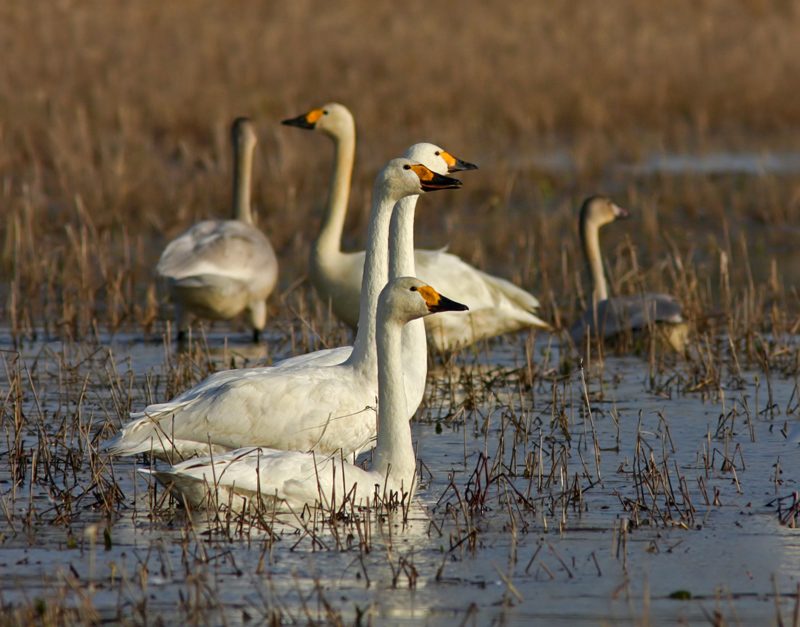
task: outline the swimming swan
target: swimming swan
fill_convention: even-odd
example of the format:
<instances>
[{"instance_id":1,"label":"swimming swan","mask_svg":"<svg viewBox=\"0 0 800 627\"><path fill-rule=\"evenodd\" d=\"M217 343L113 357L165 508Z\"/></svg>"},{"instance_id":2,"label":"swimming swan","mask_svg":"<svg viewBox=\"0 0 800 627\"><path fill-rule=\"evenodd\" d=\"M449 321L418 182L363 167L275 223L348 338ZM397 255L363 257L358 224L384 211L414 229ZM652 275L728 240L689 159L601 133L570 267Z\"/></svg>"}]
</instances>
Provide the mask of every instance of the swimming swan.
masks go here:
<instances>
[{"instance_id":1,"label":"swimming swan","mask_svg":"<svg viewBox=\"0 0 800 627\"><path fill-rule=\"evenodd\" d=\"M369 275L376 272L386 276L388 251L377 243L387 240L393 205L404 196L460 186L460 181L434 173L423 166L406 159L394 159L379 172L375 185L367 248L367 257L376 256L377 261L366 266L367 293L362 301L363 316L367 323L358 330L352 353L344 363L331 366L318 366L313 363L283 368L267 367L217 372L171 401L149 406L142 412L132 415L133 420L101 448L104 452L120 455L148 453L170 461L195 455L216 454L249 445L303 451L315 450L327 454L341 449L347 457L373 446L376 427L374 409L378 394L377 361L375 342L375 322L365 311L382 287Z\"/></svg>"},{"instance_id":2,"label":"swimming swan","mask_svg":"<svg viewBox=\"0 0 800 627\"><path fill-rule=\"evenodd\" d=\"M246 118L236 118L231 132L234 152L233 216L231 220L209 220L198 223L170 243L164 251L157 266L158 273L166 278L171 296L176 308L179 340L183 337L195 317L217 320L230 320L246 308L249 312L255 342L266 323L267 313L266 300L276 284L278 273L278 262L273 248L265 234L253 224L250 202L250 188L253 153L257 141L252 122Z\"/></svg>"},{"instance_id":3,"label":"swimming swan","mask_svg":"<svg viewBox=\"0 0 800 627\"><path fill-rule=\"evenodd\" d=\"M389 258L388 280L404 276L416 276L415 252L413 247L415 210L419 195L413 195L400 199L393 209L388 241L379 242L378 246L387 246ZM420 319L409 322L404 329L403 357L408 406L412 416L423 400L427 375L427 343L424 320ZM440 174L446 174L453 163L463 164L462 169L467 169L469 165L455 158L438 146L428 143L419 143L412 146L402 156L419 163ZM322 350L285 359L274 366L281 368L292 367L303 364L330 365L342 362L349 357L353 347L347 346ZM370 321L376 317L378 293L387 283L386 271L368 273L376 283L376 288L368 290L369 298L367 313ZM372 255L366 264L375 263L376 256ZM364 293L365 282L361 282L362 298Z\"/></svg>"},{"instance_id":4,"label":"swimming swan","mask_svg":"<svg viewBox=\"0 0 800 627\"><path fill-rule=\"evenodd\" d=\"M639 296L613 297L609 299L599 242L599 228L617 219L628 217L628 213L605 196L592 196L583 203L580 214L580 233L584 251L592 279L592 304L571 327L569 333L575 343L580 344L588 332L594 339L599 336L605 341L626 330L639 331L653 329L656 323L665 331L667 341L678 352L682 351L686 340L687 326L681 315L682 306L673 296L666 294L646 294Z\"/></svg>"},{"instance_id":5,"label":"swimming swan","mask_svg":"<svg viewBox=\"0 0 800 627\"><path fill-rule=\"evenodd\" d=\"M425 320L428 336L439 351L452 350L489 337L530 327L551 328L532 312L540 305L536 298L508 281L477 270L454 255L441 251L415 250L417 275L423 281L434 280L440 283L443 290L460 293L470 308L470 314L446 314ZM334 168L327 208L320 232L311 252L309 273L313 284L324 302L330 301L334 314L352 328L356 328L358 322L361 269L364 253L345 253L341 251L341 240L349 193L355 148L355 126L351 112L341 104L330 103L321 108L283 122L288 125L319 131L331 137L335 145ZM474 165L461 161L442 151L442 157L449 162L449 172L474 169Z\"/></svg>"},{"instance_id":6,"label":"swimming swan","mask_svg":"<svg viewBox=\"0 0 800 627\"><path fill-rule=\"evenodd\" d=\"M407 322L440 311L464 311L467 307L442 296L418 279L403 276L390 282L380 294L377 318L377 349L379 386L378 441L369 470L339 460L336 455L327 457L321 454L248 447L220 455L182 462L165 471L154 471L155 478L169 488L177 498L184 497L194 507L231 503L235 509L243 509L249 500L256 499L282 507L300 508L318 503L326 510L335 511L346 501L356 507L365 507L376 502L408 503L413 496L416 486L416 464L403 382L402 347L402 329ZM149 469L138 469L144 474L150 474Z\"/></svg>"}]
</instances>

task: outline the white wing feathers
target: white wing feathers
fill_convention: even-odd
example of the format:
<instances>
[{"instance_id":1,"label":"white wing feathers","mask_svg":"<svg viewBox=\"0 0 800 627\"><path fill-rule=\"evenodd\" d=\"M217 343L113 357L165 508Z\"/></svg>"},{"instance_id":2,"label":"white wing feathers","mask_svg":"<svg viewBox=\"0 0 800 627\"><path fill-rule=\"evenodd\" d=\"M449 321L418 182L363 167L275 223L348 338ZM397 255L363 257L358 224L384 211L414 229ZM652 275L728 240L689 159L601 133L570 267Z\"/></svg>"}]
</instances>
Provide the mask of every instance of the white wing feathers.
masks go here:
<instances>
[{"instance_id":1,"label":"white wing feathers","mask_svg":"<svg viewBox=\"0 0 800 627\"><path fill-rule=\"evenodd\" d=\"M274 254L267 238L258 228L235 220L218 221L212 220L199 223L171 242L165 250L157 267L158 272L165 277L178 281L187 277L195 277L201 275L215 275L251 283L263 276L264 282L268 282L266 270L274 259Z\"/></svg>"},{"instance_id":2,"label":"white wing feathers","mask_svg":"<svg viewBox=\"0 0 800 627\"><path fill-rule=\"evenodd\" d=\"M374 473L346 463L336 456L248 447L213 457L213 464L207 460L190 460L177 464L168 471L154 473L163 484L175 483L196 507L201 504L210 486L220 487L219 502L226 503L229 496L226 490L233 489L239 494L256 493L261 499L272 496L295 507L318 501L329 507L344 500L345 494L353 497L356 504L372 498L376 483L381 484L383 479Z\"/></svg>"},{"instance_id":3,"label":"white wing feathers","mask_svg":"<svg viewBox=\"0 0 800 627\"><path fill-rule=\"evenodd\" d=\"M208 441L214 442L211 452L232 450L247 442L253 445L303 451L316 450L329 454L341 448L348 457L372 446L376 422L377 384L357 374L348 364L334 367L307 368L300 371L270 367L226 371L215 374L171 401L148 406L144 411L131 415L134 420L103 446L103 450L112 454L127 455L151 452L169 457L172 447L182 456L209 453Z\"/></svg>"}]
</instances>

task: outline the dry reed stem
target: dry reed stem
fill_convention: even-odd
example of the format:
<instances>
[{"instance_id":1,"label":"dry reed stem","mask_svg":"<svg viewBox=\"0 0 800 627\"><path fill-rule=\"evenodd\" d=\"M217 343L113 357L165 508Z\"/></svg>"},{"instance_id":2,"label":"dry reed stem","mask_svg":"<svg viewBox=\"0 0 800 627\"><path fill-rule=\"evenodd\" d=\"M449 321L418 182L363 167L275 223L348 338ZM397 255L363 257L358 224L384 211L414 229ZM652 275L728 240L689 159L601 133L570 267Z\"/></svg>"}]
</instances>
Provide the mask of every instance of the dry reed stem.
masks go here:
<instances>
[{"instance_id":1,"label":"dry reed stem","mask_svg":"<svg viewBox=\"0 0 800 627\"><path fill-rule=\"evenodd\" d=\"M1 260L13 281L0 287L3 318L16 338L39 334L83 337L95 327L101 332L162 333L169 315L162 289L154 290L153 267L166 242L200 219L228 214L231 163L225 130L234 115L250 114L259 125L254 198L261 221L279 250L286 289L305 274L307 249L325 194L331 155L310 138L279 128L278 120L334 98L353 108L359 127L359 151L346 247L362 244L370 182L380 164L414 142L430 138L482 166L462 194L422 201L418 214L420 245L432 248L447 244L471 263L502 274L545 296L544 316L570 321L578 310L570 284L583 268L574 233L575 209L582 197L603 187L633 209L641 206L643 225L627 243L649 275L631 274L617 264L612 282L622 294L657 288L666 277L697 318L717 310L715 298L701 310L683 273L700 270L717 242L699 240L693 229L669 229L672 224L725 219L737 230L745 219L784 225L796 219L799 204L793 177L771 176L613 175L612 164L635 161L652 151L755 148L791 146L791 138L776 134L798 124L800 112L789 90L799 74L797 32L800 13L788 2L680 2L667 11L626 0L584 3L572 12L548 3L488 9L478 2L460 6L457 14L415 2L398 16L388 6L366 10L358 0L329 12L305 2L269 7L248 1L231 8L212 3L163 5L149 1L114 7L95 1L78 5L54 1L5 7L0 34L9 62L0 69L0 85L8 96L0 106L0 118L9 121L0 134L0 174L5 212ZM743 302L779 295L782 306L797 311L797 299L782 296L779 264L751 286ZM537 164L538 155L565 149L570 166L554 171ZM781 234L766 232L745 243L752 249L781 242ZM342 38L344 27L380 32L379 38ZM278 297L271 306L279 329L286 329L283 304ZM689 254L696 257L676 274L668 257ZM316 312L302 315L314 329L321 325ZM767 279L773 294L752 294ZM732 262L742 256L729 245L722 245ZM460 51L458 64L449 63L452 49ZM673 241L669 246L659 237L664 228ZM623 230L608 239L625 240Z\"/></svg>"}]
</instances>

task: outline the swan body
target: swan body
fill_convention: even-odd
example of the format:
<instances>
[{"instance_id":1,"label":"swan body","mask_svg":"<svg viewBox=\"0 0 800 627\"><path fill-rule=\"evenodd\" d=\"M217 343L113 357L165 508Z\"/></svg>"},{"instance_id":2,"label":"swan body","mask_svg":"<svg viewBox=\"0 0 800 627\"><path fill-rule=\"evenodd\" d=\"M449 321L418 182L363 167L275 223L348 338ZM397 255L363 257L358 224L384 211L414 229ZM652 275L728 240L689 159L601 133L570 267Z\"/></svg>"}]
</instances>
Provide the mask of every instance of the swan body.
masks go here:
<instances>
[{"instance_id":1,"label":"swan body","mask_svg":"<svg viewBox=\"0 0 800 627\"><path fill-rule=\"evenodd\" d=\"M391 281L380 294L377 318L377 339L379 386L378 441L370 468L366 470L338 459L334 456L251 447L177 464L168 470L152 473L178 497L184 498L194 507L232 504L235 509L245 509L249 500L294 509L317 503L327 510L336 510L346 501L357 507L365 507L377 502L409 503L416 488L416 464L403 382L403 325L412 320L439 311L464 311L466 307L443 297L416 278L402 277ZM148 469L139 469L147 475Z\"/></svg>"},{"instance_id":2,"label":"swan body","mask_svg":"<svg viewBox=\"0 0 800 627\"><path fill-rule=\"evenodd\" d=\"M438 351L449 351L483 339L529 327L551 328L533 313L540 304L536 298L510 282L477 270L454 255L441 251L417 251L415 252L416 274L422 281L439 281L443 290L461 294L470 309L470 314L443 314L436 319L426 318L424 322L430 339ZM353 329L358 325L361 267L364 262L363 253L345 253L341 251L341 238L346 213L355 149L355 126L351 112L341 104L331 103L283 123L320 132L332 138L335 147L334 168L326 213L321 230L310 257L310 278L322 300L330 303L334 314ZM464 163L442 150L441 155L448 163L448 172L476 168L472 164Z\"/></svg>"},{"instance_id":3,"label":"swan body","mask_svg":"<svg viewBox=\"0 0 800 627\"><path fill-rule=\"evenodd\" d=\"M551 329L550 325L534 314L540 303L533 295L507 280L490 275L471 266L457 256L443 251L416 250L415 257L418 278L425 280L435 275L440 284L451 292L461 291L464 302L471 308L468 315L447 314L433 320L425 319L428 336L438 351L452 351L485 339L530 328Z\"/></svg>"},{"instance_id":4,"label":"swan body","mask_svg":"<svg viewBox=\"0 0 800 627\"><path fill-rule=\"evenodd\" d=\"M278 272L278 262L273 248L265 234L253 224L250 202L250 186L253 151L257 140L251 120L239 118L233 122L232 135L235 156L234 175L233 216L232 220L212 220L200 222L171 242L164 251L157 266L158 273L167 279L170 295L176 306L180 339L196 317L217 320L231 319L244 310L248 310L255 340L266 323L267 313L266 300L276 284Z\"/></svg>"},{"instance_id":5,"label":"swan body","mask_svg":"<svg viewBox=\"0 0 800 627\"><path fill-rule=\"evenodd\" d=\"M394 159L383 168L376 179L368 240L367 257L376 261L367 265L366 292L362 302L364 324L358 331L352 352L344 362L336 365L299 364L294 367L261 367L215 373L193 388L167 402L148 406L144 411L132 415L133 420L102 447L106 453L121 455L148 453L172 461L190 456L220 453L248 445L331 454L340 450L348 457L373 446L376 425L374 409L378 395L378 379L375 340L375 319L367 315L367 309L384 285L373 276L385 277L388 270L388 251L377 243L387 240L392 207L404 196L460 186L460 181L434 173L423 166L406 159Z\"/></svg>"},{"instance_id":6,"label":"swan body","mask_svg":"<svg viewBox=\"0 0 800 627\"><path fill-rule=\"evenodd\" d=\"M655 293L641 295L609 298L599 243L599 228L617 219L628 217L628 213L605 196L592 196L584 202L580 215L580 230L582 243L592 279L592 304L573 324L569 332L574 342L580 345L587 333L593 337L608 340L626 331L638 332L653 329L658 325L665 333L668 343L678 352L683 350L688 328L682 316L682 305L672 295Z\"/></svg>"}]
</instances>

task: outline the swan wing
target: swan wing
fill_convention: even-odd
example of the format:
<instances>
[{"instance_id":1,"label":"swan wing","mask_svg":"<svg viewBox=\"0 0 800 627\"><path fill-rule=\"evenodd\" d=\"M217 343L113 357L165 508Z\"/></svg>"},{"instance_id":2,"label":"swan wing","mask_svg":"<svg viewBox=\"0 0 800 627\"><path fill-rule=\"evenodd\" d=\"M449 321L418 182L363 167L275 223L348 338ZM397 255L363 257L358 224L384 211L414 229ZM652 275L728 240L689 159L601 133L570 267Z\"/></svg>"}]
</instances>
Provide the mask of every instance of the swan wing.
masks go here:
<instances>
[{"instance_id":1,"label":"swan wing","mask_svg":"<svg viewBox=\"0 0 800 627\"><path fill-rule=\"evenodd\" d=\"M307 504L321 503L327 508L334 508L343 501L345 494L353 494L356 499L367 499L374 493L375 485L383 483L376 473L366 471L334 456L254 447L246 447L211 457L198 458L177 464L168 470L153 473L162 484L173 486L196 507L206 502L208 489L213 486L220 489L219 501L223 503L228 501L227 490L251 498L255 495L297 508Z\"/></svg>"},{"instance_id":2,"label":"swan wing","mask_svg":"<svg viewBox=\"0 0 800 627\"><path fill-rule=\"evenodd\" d=\"M208 454L210 441L212 452L234 449L245 443L272 448L306 451L315 450L330 453L341 448L347 456L372 447L376 429L375 414L377 384L345 364L339 366L296 369L267 367L219 372L170 401L149 406L142 412L132 415L133 420L102 447L109 454L128 455L152 452L157 456L170 458L176 454L186 456Z\"/></svg>"},{"instance_id":3,"label":"swan wing","mask_svg":"<svg viewBox=\"0 0 800 627\"><path fill-rule=\"evenodd\" d=\"M469 344L482 339L531 327L551 328L533 313L540 303L534 296L509 281L478 270L455 255L442 251L415 250L416 275L422 280L436 285L443 294L451 294L469 307L467 314L445 313L425 319L429 336L441 351Z\"/></svg>"},{"instance_id":4,"label":"swan wing","mask_svg":"<svg viewBox=\"0 0 800 627\"><path fill-rule=\"evenodd\" d=\"M276 368L286 369L301 368L311 365L318 367L337 365L342 363L348 359L352 353L353 346L346 346L327 349L323 349L302 355L293 356L280 361L272 366Z\"/></svg>"},{"instance_id":5,"label":"swan wing","mask_svg":"<svg viewBox=\"0 0 800 627\"><path fill-rule=\"evenodd\" d=\"M157 267L158 273L177 282L186 278L207 275L228 278L245 282L251 285L269 284L269 290L275 284L271 271L274 267L277 274L277 259L268 238L256 227L234 220L221 221L204 221L194 226L170 243L164 251Z\"/></svg>"},{"instance_id":6,"label":"swan wing","mask_svg":"<svg viewBox=\"0 0 800 627\"><path fill-rule=\"evenodd\" d=\"M589 328L594 336L599 332L602 337L609 338L625 330L638 330L646 328L657 322L672 324L679 324L683 322L682 307L679 301L671 295L651 293L639 296L615 297L599 302L596 308L588 308L570 329L570 334L575 342L580 342Z\"/></svg>"}]
</instances>

